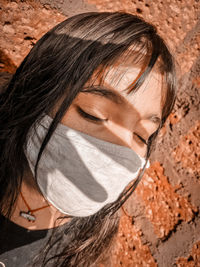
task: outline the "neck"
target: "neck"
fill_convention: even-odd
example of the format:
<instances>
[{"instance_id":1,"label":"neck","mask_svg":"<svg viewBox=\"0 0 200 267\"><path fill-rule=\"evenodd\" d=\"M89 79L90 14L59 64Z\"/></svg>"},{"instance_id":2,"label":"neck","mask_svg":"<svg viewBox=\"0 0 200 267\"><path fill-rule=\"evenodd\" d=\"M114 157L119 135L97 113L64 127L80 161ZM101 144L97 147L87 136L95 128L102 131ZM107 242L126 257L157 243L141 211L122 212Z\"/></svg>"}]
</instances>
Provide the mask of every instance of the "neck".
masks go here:
<instances>
[{"instance_id":1,"label":"neck","mask_svg":"<svg viewBox=\"0 0 200 267\"><path fill-rule=\"evenodd\" d=\"M24 176L21 188L22 195L19 193L17 200L16 207L11 217L11 221L25 228L32 230L48 229L53 228L68 222L71 219L67 218L59 219L60 218L66 216L59 211L53 206L44 198L37 185L30 170L27 170ZM49 206L43 209L33 212L36 221L29 221L20 215L20 212L28 212L27 206L24 200L26 201L31 210L36 210L41 207L49 205ZM23 199L22 196L23 195Z\"/></svg>"}]
</instances>

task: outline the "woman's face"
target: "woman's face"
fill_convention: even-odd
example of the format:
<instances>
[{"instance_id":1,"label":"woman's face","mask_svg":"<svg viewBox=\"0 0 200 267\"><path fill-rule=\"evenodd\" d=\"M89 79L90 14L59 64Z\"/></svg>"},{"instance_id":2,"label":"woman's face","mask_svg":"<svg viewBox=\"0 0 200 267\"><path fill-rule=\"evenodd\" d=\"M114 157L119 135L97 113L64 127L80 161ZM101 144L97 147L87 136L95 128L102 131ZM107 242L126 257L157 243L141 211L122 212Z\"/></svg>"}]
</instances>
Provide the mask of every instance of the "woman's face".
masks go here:
<instances>
[{"instance_id":1,"label":"woman's face","mask_svg":"<svg viewBox=\"0 0 200 267\"><path fill-rule=\"evenodd\" d=\"M162 92L162 75L157 72L152 71L149 76L144 82L137 92L129 94L124 90L137 79L140 72L140 69L133 66L122 66L111 67L106 73L103 84L99 85L98 78L94 83L88 82L81 93L80 92L61 121L63 124L92 136L109 142L128 147L132 149L141 156L144 157L147 150L147 144L148 139L157 129L160 123L161 118L163 93Z\"/></svg>"}]
</instances>

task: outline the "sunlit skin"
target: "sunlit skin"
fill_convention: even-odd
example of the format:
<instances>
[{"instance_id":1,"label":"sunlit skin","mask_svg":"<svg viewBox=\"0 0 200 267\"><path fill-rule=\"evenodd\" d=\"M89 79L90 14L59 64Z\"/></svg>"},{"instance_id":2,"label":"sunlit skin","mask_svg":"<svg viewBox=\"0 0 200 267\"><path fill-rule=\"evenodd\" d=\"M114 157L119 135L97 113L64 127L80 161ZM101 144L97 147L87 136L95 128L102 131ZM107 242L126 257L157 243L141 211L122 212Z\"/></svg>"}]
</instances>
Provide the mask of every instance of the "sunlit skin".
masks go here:
<instances>
[{"instance_id":1,"label":"sunlit skin","mask_svg":"<svg viewBox=\"0 0 200 267\"><path fill-rule=\"evenodd\" d=\"M83 91L79 93L62 119L61 123L67 126L97 138L120 145L128 147L132 149L142 157L146 156L148 138L158 129L161 119L163 93L162 75L156 71L152 71L138 91L128 94L126 90L133 81L138 78L141 69L133 66L118 65L109 69L106 73L103 83L99 83L98 79L91 78L89 82L84 86ZM60 220L55 224L56 219L64 215L51 205L49 207L34 213L37 219L33 224L18 215L21 210L27 211L27 208L20 196L16 204L16 208L11 219L14 222L24 227L32 230L41 229L48 229L60 224L66 223L70 219ZM45 206L47 203L37 186L30 170L27 170L21 189L27 202L32 209ZM54 117L61 103L57 104L49 115Z\"/></svg>"},{"instance_id":2,"label":"sunlit skin","mask_svg":"<svg viewBox=\"0 0 200 267\"><path fill-rule=\"evenodd\" d=\"M128 69L122 66L118 66L116 71L114 67L109 70L103 83L100 87L97 80L93 85L87 83L84 90L75 99L67 112L61 122L63 124L97 138L113 143L131 148L141 156L145 158L147 147L147 143L150 136L157 130L160 123L162 111L162 101L163 97L162 88L162 75L157 72L153 71L145 81L138 91L131 94L128 94L125 90L137 77L140 70L141 69L129 66ZM113 77L118 73L120 78ZM108 92L106 96L104 94Z\"/></svg>"}]
</instances>

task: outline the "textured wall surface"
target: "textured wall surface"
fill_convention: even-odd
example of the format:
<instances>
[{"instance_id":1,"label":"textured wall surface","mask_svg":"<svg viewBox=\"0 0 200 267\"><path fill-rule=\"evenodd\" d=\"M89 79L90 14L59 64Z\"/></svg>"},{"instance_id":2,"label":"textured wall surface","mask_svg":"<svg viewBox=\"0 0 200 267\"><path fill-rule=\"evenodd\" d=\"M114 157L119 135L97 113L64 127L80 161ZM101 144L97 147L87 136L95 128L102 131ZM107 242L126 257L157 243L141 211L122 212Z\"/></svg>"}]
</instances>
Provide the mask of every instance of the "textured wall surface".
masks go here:
<instances>
[{"instance_id":1,"label":"textured wall surface","mask_svg":"<svg viewBox=\"0 0 200 267\"><path fill-rule=\"evenodd\" d=\"M119 231L112 250L112 255L107 256L100 266L105 267L131 266L192 267L200 266L200 215L199 211L200 203L200 100L200 52L200 2L196 0L155 0L151 1L139 0L90 0L80 1L61 0L55 1L51 0L31 1L8 1L0 0L0 71L13 73L23 58L41 35L54 25L68 16L85 11L126 11L140 16L157 26L158 31L163 37L174 54L178 70L178 98L173 112L167 121L159 136L156 148L151 158L151 166L146 172L142 181L133 195L125 205L122 213Z\"/></svg>"}]
</instances>

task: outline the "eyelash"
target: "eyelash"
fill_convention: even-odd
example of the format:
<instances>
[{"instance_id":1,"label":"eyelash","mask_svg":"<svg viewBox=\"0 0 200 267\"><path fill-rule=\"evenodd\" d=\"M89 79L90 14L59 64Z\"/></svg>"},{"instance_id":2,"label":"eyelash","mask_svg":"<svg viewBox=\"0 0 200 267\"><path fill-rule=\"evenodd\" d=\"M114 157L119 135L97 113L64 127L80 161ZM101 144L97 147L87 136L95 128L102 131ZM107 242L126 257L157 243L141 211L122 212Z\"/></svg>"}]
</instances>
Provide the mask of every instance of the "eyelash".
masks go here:
<instances>
[{"instance_id":1,"label":"eyelash","mask_svg":"<svg viewBox=\"0 0 200 267\"><path fill-rule=\"evenodd\" d=\"M97 122L103 122L107 120L105 119L101 119L94 116L88 113L87 113L79 107L77 107L77 110L78 112L82 117L87 119L93 122L99 123ZM140 141L146 145L148 145L148 141L147 141L139 135L136 133L134 133L135 137L136 135L137 137Z\"/></svg>"},{"instance_id":2,"label":"eyelash","mask_svg":"<svg viewBox=\"0 0 200 267\"><path fill-rule=\"evenodd\" d=\"M88 113L87 113L79 107L77 107L77 110L78 112L81 116L94 122L102 122L107 120L105 119L101 119L94 116Z\"/></svg>"},{"instance_id":3,"label":"eyelash","mask_svg":"<svg viewBox=\"0 0 200 267\"><path fill-rule=\"evenodd\" d=\"M148 145L148 139L147 141L139 135L136 133L134 133L135 137L136 135L140 141L146 145Z\"/></svg>"}]
</instances>

